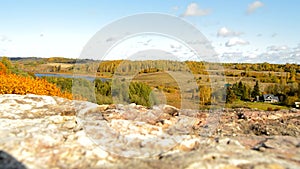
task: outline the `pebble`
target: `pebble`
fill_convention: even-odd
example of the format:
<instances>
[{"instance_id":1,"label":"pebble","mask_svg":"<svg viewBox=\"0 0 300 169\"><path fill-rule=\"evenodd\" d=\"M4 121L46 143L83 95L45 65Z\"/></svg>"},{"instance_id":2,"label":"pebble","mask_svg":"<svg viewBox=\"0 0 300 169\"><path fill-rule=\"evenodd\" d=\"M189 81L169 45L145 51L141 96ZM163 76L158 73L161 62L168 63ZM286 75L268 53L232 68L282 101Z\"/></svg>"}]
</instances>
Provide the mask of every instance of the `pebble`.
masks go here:
<instances>
[{"instance_id":1,"label":"pebble","mask_svg":"<svg viewBox=\"0 0 300 169\"><path fill-rule=\"evenodd\" d=\"M63 127L68 129L72 129L77 125L75 121L68 121L64 123L63 126Z\"/></svg>"}]
</instances>

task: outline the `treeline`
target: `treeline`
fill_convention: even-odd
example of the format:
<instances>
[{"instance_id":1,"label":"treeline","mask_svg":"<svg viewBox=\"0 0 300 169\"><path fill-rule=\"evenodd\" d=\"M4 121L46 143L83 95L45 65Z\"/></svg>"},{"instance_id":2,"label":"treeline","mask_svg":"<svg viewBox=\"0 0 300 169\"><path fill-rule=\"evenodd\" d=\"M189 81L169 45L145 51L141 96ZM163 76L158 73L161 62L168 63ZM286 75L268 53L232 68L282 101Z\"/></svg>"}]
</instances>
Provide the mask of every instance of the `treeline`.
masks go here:
<instances>
[{"instance_id":1,"label":"treeline","mask_svg":"<svg viewBox=\"0 0 300 169\"><path fill-rule=\"evenodd\" d=\"M217 63L200 62L192 61L186 61L184 62L168 60L151 60L141 61L119 60L114 60L112 61L102 61L97 65L95 62L87 64L79 64L74 66L73 70L78 73L89 73L93 72L102 73L107 73L119 75L120 74L127 74L144 73L148 73L164 71L182 71L191 72L194 74L200 74L209 75L208 70L219 70L222 66L221 64Z\"/></svg>"},{"instance_id":2,"label":"treeline","mask_svg":"<svg viewBox=\"0 0 300 169\"><path fill-rule=\"evenodd\" d=\"M42 64L43 63L68 63L72 64L79 63L85 63L94 62L94 60L88 59L76 59L60 57L41 58L35 57L12 57L8 59L14 62L34 62Z\"/></svg>"},{"instance_id":3,"label":"treeline","mask_svg":"<svg viewBox=\"0 0 300 169\"><path fill-rule=\"evenodd\" d=\"M182 62L165 60L159 60L139 61L132 61L124 60L122 61L119 60L115 61L104 61L100 63L97 72L107 72L118 75L126 74L147 73L162 71L189 71L188 67Z\"/></svg>"},{"instance_id":4,"label":"treeline","mask_svg":"<svg viewBox=\"0 0 300 169\"><path fill-rule=\"evenodd\" d=\"M96 72L114 72L118 69L118 72L134 71L142 69L142 70L146 69L157 68L164 71L172 70L173 71L190 71L196 74L207 74L206 70L220 70L220 68L224 68L226 70L241 70L246 72L253 71L257 71L280 72L288 72L292 74L296 73L300 73L300 65L296 64L281 64L259 63L222 63L224 64L201 61L186 61L184 62L168 60L150 60L140 61L118 60L112 61L104 61L100 62Z\"/></svg>"},{"instance_id":5,"label":"treeline","mask_svg":"<svg viewBox=\"0 0 300 169\"><path fill-rule=\"evenodd\" d=\"M258 81L256 81L256 83L253 87L249 86L251 85L245 84L240 81L240 82L232 84L234 85L227 84L226 89L226 103L232 103L238 99L238 100L247 101L253 101L257 98L256 97L261 95L261 94Z\"/></svg>"},{"instance_id":6,"label":"treeline","mask_svg":"<svg viewBox=\"0 0 300 169\"><path fill-rule=\"evenodd\" d=\"M224 67L226 68L238 70L251 71L262 71L281 72L293 72L300 73L300 65L296 64L292 64L288 63L284 64L272 64L265 62L263 63L224 63Z\"/></svg>"},{"instance_id":7,"label":"treeline","mask_svg":"<svg viewBox=\"0 0 300 169\"><path fill-rule=\"evenodd\" d=\"M243 72L231 70L228 70L224 72L227 77L246 77L254 79L259 81L263 83L280 83L285 82L289 83L298 81L298 82L300 81L300 77L299 73L296 73L296 71L288 72L271 72L255 71L251 71L247 72L241 71Z\"/></svg>"},{"instance_id":8,"label":"treeline","mask_svg":"<svg viewBox=\"0 0 300 169\"><path fill-rule=\"evenodd\" d=\"M217 73L221 74L223 69L226 76L236 76L234 77L242 76L265 79L263 80L270 82L269 78L274 82L278 81L278 77L283 75L285 76L289 76L291 80L295 80L298 78L297 73L300 73L300 65L296 64L281 64L259 63L216 63L201 61L184 61L184 62L168 60L153 60L137 61L123 60L101 61L94 60L88 59L73 59L58 57L53 57L51 58L13 58L15 63L22 67L27 71L29 66L34 72L38 72L40 70L34 70L34 68L38 69L40 65L52 63L57 63L57 65L45 65L48 67L43 71L55 72L59 72L70 73L74 71L85 73L107 73L111 75L116 72L121 73L126 73L138 72L145 73L161 71L186 71L191 72L194 74L198 74L207 75L212 73L208 71L215 70L221 70ZM66 68L61 68L58 64L70 64L70 67ZM281 74L276 74L279 72Z\"/></svg>"},{"instance_id":9,"label":"treeline","mask_svg":"<svg viewBox=\"0 0 300 169\"><path fill-rule=\"evenodd\" d=\"M111 80L107 80L103 81L103 80L97 77L94 81L90 81L86 79L77 78L75 79L59 77L42 77L47 81L54 84L59 87L62 91L71 92L75 95L79 95L84 98L91 102L94 102L98 104L126 103L134 103L145 106L150 107L157 102L154 97L151 97L151 93L152 89L147 85L143 83L139 82L132 82L130 83L121 81L113 83Z\"/></svg>"},{"instance_id":10,"label":"treeline","mask_svg":"<svg viewBox=\"0 0 300 169\"><path fill-rule=\"evenodd\" d=\"M21 69L28 72L48 73L52 72L61 73L71 73L73 70L75 64L78 64L87 65L96 61L89 59L75 59L59 57L44 58L30 57L26 58L16 57L11 57L13 58L9 58L13 63L16 66L20 69ZM70 65L67 67L63 67L60 65Z\"/></svg>"}]
</instances>

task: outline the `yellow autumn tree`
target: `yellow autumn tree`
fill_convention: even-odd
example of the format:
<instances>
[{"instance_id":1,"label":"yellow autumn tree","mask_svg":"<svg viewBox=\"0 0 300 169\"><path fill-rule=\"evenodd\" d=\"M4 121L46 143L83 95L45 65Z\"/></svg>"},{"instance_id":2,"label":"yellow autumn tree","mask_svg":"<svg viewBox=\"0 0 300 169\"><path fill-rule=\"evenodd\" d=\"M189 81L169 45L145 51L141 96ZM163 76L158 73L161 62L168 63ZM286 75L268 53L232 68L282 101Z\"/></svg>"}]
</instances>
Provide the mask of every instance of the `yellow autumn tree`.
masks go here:
<instances>
[{"instance_id":1,"label":"yellow autumn tree","mask_svg":"<svg viewBox=\"0 0 300 169\"><path fill-rule=\"evenodd\" d=\"M6 74L6 72L7 70L5 65L1 62L0 63L0 75L2 75Z\"/></svg>"},{"instance_id":2,"label":"yellow autumn tree","mask_svg":"<svg viewBox=\"0 0 300 169\"><path fill-rule=\"evenodd\" d=\"M15 74L7 73L7 69L5 65L1 62L0 63L0 94L22 94L20 95L29 94L46 95L63 97L69 99L73 99L72 94L71 94L67 92L63 92L54 84L50 83L43 79L37 78L20 76Z\"/></svg>"}]
</instances>

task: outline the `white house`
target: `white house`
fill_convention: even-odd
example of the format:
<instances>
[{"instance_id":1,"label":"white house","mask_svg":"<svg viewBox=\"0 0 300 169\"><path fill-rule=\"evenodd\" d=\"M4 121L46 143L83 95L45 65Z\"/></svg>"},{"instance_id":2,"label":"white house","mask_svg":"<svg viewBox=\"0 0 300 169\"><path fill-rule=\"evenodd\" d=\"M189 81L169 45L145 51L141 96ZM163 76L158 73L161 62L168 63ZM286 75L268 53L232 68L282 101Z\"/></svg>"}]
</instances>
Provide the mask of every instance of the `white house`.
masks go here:
<instances>
[{"instance_id":1,"label":"white house","mask_svg":"<svg viewBox=\"0 0 300 169\"><path fill-rule=\"evenodd\" d=\"M300 102L295 102L295 106L296 108L300 108Z\"/></svg>"},{"instance_id":2,"label":"white house","mask_svg":"<svg viewBox=\"0 0 300 169\"><path fill-rule=\"evenodd\" d=\"M279 98L278 97L273 95L274 94L264 94L263 97L263 101L265 102L274 103L279 102Z\"/></svg>"}]
</instances>

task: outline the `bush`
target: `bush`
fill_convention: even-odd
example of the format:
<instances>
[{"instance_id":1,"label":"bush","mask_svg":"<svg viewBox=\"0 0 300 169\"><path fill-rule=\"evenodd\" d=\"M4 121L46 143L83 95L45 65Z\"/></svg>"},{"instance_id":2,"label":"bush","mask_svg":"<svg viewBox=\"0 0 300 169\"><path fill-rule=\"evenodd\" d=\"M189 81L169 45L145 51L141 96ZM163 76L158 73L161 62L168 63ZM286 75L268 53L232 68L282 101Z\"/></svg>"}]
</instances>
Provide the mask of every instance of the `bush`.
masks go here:
<instances>
[{"instance_id":1,"label":"bush","mask_svg":"<svg viewBox=\"0 0 300 169\"><path fill-rule=\"evenodd\" d=\"M287 106L294 106L295 105L295 101L296 102L299 100L297 96L289 96L285 99L284 104Z\"/></svg>"},{"instance_id":2,"label":"bush","mask_svg":"<svg viewBox=\"0 0 300 169\"><path fill-rule=\"evenodd\" d=\"M46 95L53 96L57 96L72 99L72 94L65 92L61 92L61 91L58 87L53 84L50 83L43 79L19 76L14 74L0 74L0 94L19 94L23 95L28 94Z\"/></svg>"},{"instance_id":3,"label":"bush","mask_svg":"<svg viewBox=\"0 0 300 169\"><path fill-rule=\"evenodd\" d=\"M134 82L130 84L129 89L129 97L131 102L134 103L142 105L149 107L151 106L150 98L151 88L147 85L143 83L135 82Z\"/></svg>"}]
</instances>

